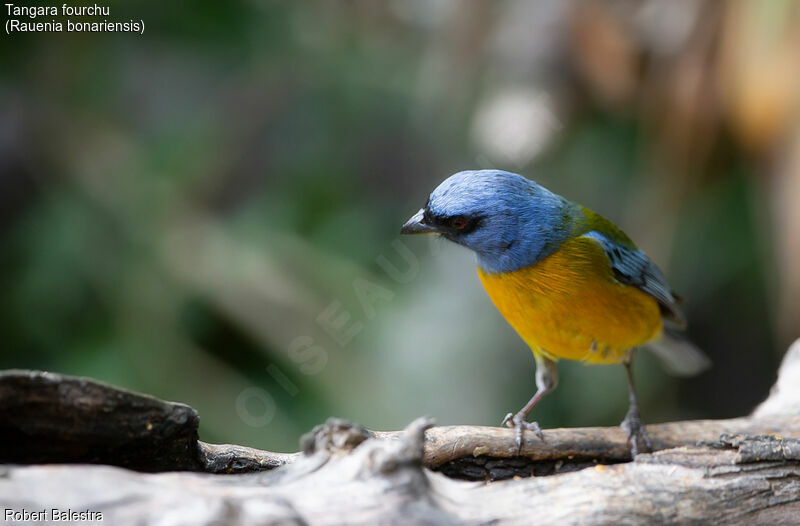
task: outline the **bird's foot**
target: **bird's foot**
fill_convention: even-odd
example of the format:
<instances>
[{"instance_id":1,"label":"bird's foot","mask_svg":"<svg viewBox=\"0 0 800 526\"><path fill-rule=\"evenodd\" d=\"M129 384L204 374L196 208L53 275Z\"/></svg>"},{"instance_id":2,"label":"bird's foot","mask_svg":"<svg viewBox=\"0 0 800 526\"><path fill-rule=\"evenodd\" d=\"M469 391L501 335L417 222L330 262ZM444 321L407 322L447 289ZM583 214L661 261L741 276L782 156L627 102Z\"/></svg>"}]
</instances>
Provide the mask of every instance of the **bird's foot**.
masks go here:
<instances>
[{"instance_id":1,"label":"bird's foot","mask_svg":"<svg viewBox=\"0 0 800 526\"><path fill-rule=\"evenodd\" d=\"M623 421L620 426L626 433L628 440L631 445L631 453L634 458L640 453L652 452L652 444L638 413L629 412Z\"/></svg>"},{"instance_id":2,"label":"bird's foot","mask_svg":"<svg viewBox=\"0 0 800 526\"><path fill-rule=\"evenodd\" d=\"M509 413L506 415L501 424L507 427L515 429L516 433L516 442L518 449L518 454L521 450L524 430L529 430L534 432L540 440L544 440L543 434L541 429L537 422L527 422L523 413L520 412L515 414Z\"/></svg>"}]
</instances>

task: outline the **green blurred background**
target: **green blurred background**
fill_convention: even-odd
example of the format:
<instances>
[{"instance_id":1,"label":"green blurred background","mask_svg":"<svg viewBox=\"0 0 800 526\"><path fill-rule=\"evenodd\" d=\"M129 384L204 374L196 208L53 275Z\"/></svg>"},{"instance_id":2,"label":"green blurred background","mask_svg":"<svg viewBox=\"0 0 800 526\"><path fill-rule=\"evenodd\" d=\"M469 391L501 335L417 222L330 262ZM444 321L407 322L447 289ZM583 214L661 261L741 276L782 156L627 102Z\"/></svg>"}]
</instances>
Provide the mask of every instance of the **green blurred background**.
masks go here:
<instances>
[{"instance_id":1,"label":"green blurred background","mask_svg":"<svg viewBox=\"0 0 800 526\"><path fill-rule=\"evenodd\" d=\"M418 415L432 415L438 423L497 425L506 412L518 410L535 390L533 356L492 306L477 280L471 254L438 240L399 239L399 228L444 177L458 170L495 167L521 173L615 220L658 263L686 302L691 337L714 360L714 368L691 380L672 379L646 354L636 363L645 421L742 416L767 395L783 351L800 333L800 6L791 0L757 2L665 1L465 1L447 0L291 2L252 0L245 2L113 2L111 20L144 20L145 34L4 34L0 41L0 325L3 340L0 368L36 368L86 376L192 405L201 413L201 439L292 451L300 434L329 416L347 417L374 429L398 429ZM543 426L615 425L625 416L626 394L623 368L561 363L561 386L532 413Z\"/></svg>"}]
</instances>

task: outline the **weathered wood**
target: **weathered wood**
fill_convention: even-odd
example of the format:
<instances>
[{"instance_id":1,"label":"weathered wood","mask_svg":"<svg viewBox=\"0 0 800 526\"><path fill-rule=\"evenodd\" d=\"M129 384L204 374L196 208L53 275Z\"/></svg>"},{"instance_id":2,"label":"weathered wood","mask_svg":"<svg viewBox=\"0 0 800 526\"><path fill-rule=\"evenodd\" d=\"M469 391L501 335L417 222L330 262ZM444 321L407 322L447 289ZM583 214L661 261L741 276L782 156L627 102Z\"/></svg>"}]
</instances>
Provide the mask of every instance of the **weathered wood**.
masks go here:
<instances>
[{"instance_id":1,"label":"weathered wood","mask_svg":"<svg viewBox=\"0 0 800 526\"><path fill-rule=\"evenodd\" d=\"M301 453L274 453L247 447L227 444L217 445L198 441L198 450L200 470L210 473L228 474L235 473L245 473L270 470L295 461Z\"/></svg>"},{"instance_id":2,"label":"weathered wood","mask_svg":"<svg viewBox=\"0 0 800 526\"><path fill-rule=\"evenodd\" d=\"M486 427L453 426L430 429L426 435L424 465L460 478L475 479L476 471L484 471L484 477L492 480L532 474L540 475L573 471L596 464L613 464L631 461L630 451L624 431L618 428L587 428L543 430L544 442L534 437L527 437L518 456L512 430ZM646 426L656 451L685 446L693 446L702 441L713 442L723 435L762 435L771 433L789 436L800 436L800 417L790 415L769 417L674 422ZM462 469L471 469L464 476L453 470L454 463ZM499 459L514 460L510 466L508 462L494 465L490 461ZM383 435L391 438L393 433Z\"/></svg>"},{"instance_id":3,"label":"weathered wood","mask_svg":"<svg viewBox=\"0 0 800 526\"><path fill-rule=\"evenodd\" d=\"M0 479L0 506L17 510L20 506L101 511L112 524L369 524L484 524L488 523L587 524L796 524L800 507L800 462L763 461L740 463L740 453L723 443L716 448L706 447L677 448L640 456L634 462L594 468L556 476L528 478L500 483L476 483L453 480L422 467L425 421L412 423L403 437L367 439L354 448L327 447L302 456L296 462L269 472L235 476L212 476L194 473L146 474L99 466L54 466L10 467Z\"/></svg>"},{"instance_id":4,"label":"weathered wood","mask_svg":"<svg viewBox=\"0 0 800 526\"><path fill-rule=\"evenodd\" d=\"M517 457L512 433L507 429L454 426L428 429L431 423L420 419L401 432L373 432L337 419L317 428L303 439L303 454L282 457L235 446L198 445L210 458L204 465L216 473L281 465L275 470L231 476L187 472L150 474L103 466L0 466L0 507L14 510L51 508L99 511L112 524L465 524L800 524L800 407L796 393L800 384L788 382L800 366L800 344L794 345L787 357L772 395L752 416L731 420L682 422L647 426L657 448L666 448L629 461L623 433L617 429L594 428L545 431L544 442L529 436ZM545 472L560 474L494 482L489 480L543 468ZM466 469L482 482L459 481L441 474L460 461L455 473L463 477ZM443 470L439 474L425 466Z\"/></svg>"},{"instance_id":5,"label":"weathered wood","mask_svg":"<svg viewBox=\"0 0 800 526\"><path fill-rule=\"evenodd\" d=\"M198 470L197 449L199 419L196 411L184 404L161 401L153 397L115 388L93 380L45 372L9 370L0 373L0 463L50 463L55 462L111 464L144 471L181 470Z\"/></svg>"},{"instance_id":6,"label":"weathered wood","mask_svg":"<svg viewBox=\"0 0 800 526\"><path fill-rule=\"evenodd\" d=\"M190 407L115 388L92 380L42 372L8 371L0 375L0 462L29 463L103 463L144 471L194 470L215 473L240 473L269 470L295 460L299 454L277 453L234 445L215 445L197 441L198 416ZM423 465L457 478L497 480L514 476L543 475L568 472L599 464L612 464L630 461L630 452L620 428L577 428L544 430L544 442L528 432L519 455L513 431L505 428L473 426L432 427L426 434ZM769 433L800 435L800 416L764 413L764 417L676 422L648 426L655 450L694 445L699 441L714 441L721 435L758 435ZM403 432L373 432L336 419L332 419L323 429L331 436L326 440L347 440L356 445L370 437L398 440ZM329 444L314 444L313 440L302 447L307 453L317 447L334 447ZM783 398L791 389L776 390ZM321 441L313 431L309 436Z\"/></svg>"},{"instance_id":7,"label":"weathered wood","mask_svg":"<svg viewBox=\"0 0 800 526\"><path fill-rule=\"evenodd\" d=\"M0 373L0 463L30 464L49 463L83 463L115 465L141 471L171 471L186 470L216 473L239 473L272 469L294 460L299 454L273 453L235 445L214 445L198 441L199 418L195 410L184 404L162 401L153 397L114 387L90 379L37 371L8 370Z\"/></svg>"},{"instance_id":8,"label":"weathered wood","mask_svg":"<svg viewBox=\"0 0 800 526\"><path fill-rule=\"evenodd\" d=\"M613 464L629 462L631 458L624 431L618 428L574 428L545 430L543 442L535 437L527 437L519 454L512 429L476 426L445 426L432 428L426 431L422 464L428 468L441 471L451 477L472 480L500 480L517 476L538 476L569 472L601 464ZM800 437L800 417L789 414L721 420L705 420L674 422L647 426L655 451L705 443L716 443L721 436L783 435ZM255 471L270 469L294 461L298 454L284 454L237 446L215 446L201 443L201 449L209 457L204 470L212 473ZM338 419L331 419L326 426L319 426L306 437L304 441L322 440L314 433L323 431L332 437L325 440L323 446L304 446L304 452L313 452L315 447L331 448L329 442L334 439L349 442L351 449L370 437L388 440L399 440L404 432L390 432L370 431ZM347 428L347 434L341 437L335 433L336 428L341 432Z\"/></svg>"}]
</instances>

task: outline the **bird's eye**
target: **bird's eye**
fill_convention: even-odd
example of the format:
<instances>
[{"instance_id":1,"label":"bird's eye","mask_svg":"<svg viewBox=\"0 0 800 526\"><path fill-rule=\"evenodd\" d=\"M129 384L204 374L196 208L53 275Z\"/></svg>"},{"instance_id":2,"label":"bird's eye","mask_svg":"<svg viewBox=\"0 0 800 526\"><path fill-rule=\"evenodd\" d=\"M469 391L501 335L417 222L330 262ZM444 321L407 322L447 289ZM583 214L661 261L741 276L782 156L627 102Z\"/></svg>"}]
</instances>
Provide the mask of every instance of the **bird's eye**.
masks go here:
<instances>
[{"instance_id":1,"label":"bird's eye","mask_svg":"<svg viewBox=\"0 0 800 526\"><path fill-rule=\"evenodd\" d=\"M461 217L455 217L450 219L449 223L451 228L458 230L463 230L467 225L467 220Z\"/></svg>"}]
</instances>

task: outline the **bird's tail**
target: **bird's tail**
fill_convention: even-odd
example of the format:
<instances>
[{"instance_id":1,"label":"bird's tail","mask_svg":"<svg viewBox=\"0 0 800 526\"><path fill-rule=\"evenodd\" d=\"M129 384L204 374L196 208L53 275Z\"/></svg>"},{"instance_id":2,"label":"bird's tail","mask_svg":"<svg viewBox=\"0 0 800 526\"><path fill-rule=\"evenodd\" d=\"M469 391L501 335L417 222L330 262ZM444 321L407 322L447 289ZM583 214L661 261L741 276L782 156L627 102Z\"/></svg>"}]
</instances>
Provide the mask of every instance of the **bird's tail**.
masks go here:
<instances>
[{"instance_id":1,"label":"bird's tail","mask_svg":"<svg viewBox=\"0 0 800 526\"><path fill-rule=\"evenodd\" d=\"M664 365L667 372L676 376L692 376L698 374L711 366L711 361L700 349L693 344L679 331L673 328L665 326L659 339L649 343L647 345L661 361Z\"/></svg>"}]
</instances>

